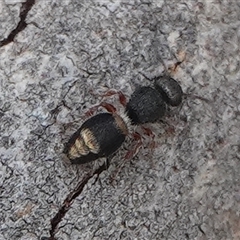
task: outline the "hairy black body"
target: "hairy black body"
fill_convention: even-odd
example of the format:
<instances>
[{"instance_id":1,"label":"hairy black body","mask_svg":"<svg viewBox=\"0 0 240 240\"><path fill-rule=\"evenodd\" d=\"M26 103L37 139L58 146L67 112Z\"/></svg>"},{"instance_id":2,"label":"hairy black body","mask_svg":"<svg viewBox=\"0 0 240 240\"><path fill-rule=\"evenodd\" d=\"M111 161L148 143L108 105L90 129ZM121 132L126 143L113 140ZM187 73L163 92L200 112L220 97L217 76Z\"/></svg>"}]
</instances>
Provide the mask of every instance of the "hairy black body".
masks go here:
<instances>
[{"instance_id":1,"label":"hairy black body","mask_svg":"<svg viewBox=\"0 0 240 240\"><path fill-rule=\"evenodd\" d=\"M159 77L154 79L154 88L150 87L140 87L135 90L126 106L126 111L133 124L136 125L147 123L154 123L165 115L166 109L166 105L177 106L181 104L182 98L183 93L181 87L178 82L173 79L169 77Z\"/></svg>"},{"instance_id":2,"label":"hairy black body","mask_svg":"<svg viewBox=\"0 0 240 240\"><path fill-rule=\"evenodd\" d=\"M153 123L162 118L165 114L167 105L173 106L177 106L181 104L183 92L177 81L169 77L159 77L154 79L154 83L153 86L142 86L136 89L131 96L129 101L126 104L126 99L122 93L119 95L123 105L125 106L125 113L121 114L117 114L115 108L111 104L103 103L99 105L107 109L110 113L101 113L92 117L83 123L79 130L75 132L67 143L64 151L72 163L79 164L90 162L102 157L108 157L120 148L126 137L130 131L131 125L140 125L146 123ZM135 134L135 139L140 137L136 134ZM133 155L137 150L132 150ZM151 131L147 131L152 135ZM109 92L112 94L113 90Z\"/></svg>"},{"instance_id":3,"label":"hairy black body","mask_svg":"<svg viewBox=\"0 0 240 240\"><path fill-rule=\"evenodd\" d=\"M156 122L156 121L164 116L166 109L165 103L161 94L156 90L150 87L140 87L135 90L126 106L126 110L127 114L131 120L134 125L147 123L151 123Z\"/></svg>"},{"instance_id":4,"label":"hairy black body","mask_svg":"<svg viewBox=\"0 0 240 240\"><path fill-rule=\"evenodd\" d=\"M106 157L110 155L116 151L120 147L124 141L126 136L117 125L115 119L112 114L108 113L100 113L87 120L72 136L66 145L64 151L68 156L71 162L75 164L81 164L93 161L101 157ZM76 144L76 139L81 138L81 134L85 128L93 134L88 138L95 138L93 139L88 139L96 141L97 146L99 150L96 154L90 150L86 155L83 155L80 149ZM70 151L73 146L78 148L79 152L79 156L75 157L71 156L71 152ZM81 143L87 145L87 142Z\"/></svg>"}]
</instances>

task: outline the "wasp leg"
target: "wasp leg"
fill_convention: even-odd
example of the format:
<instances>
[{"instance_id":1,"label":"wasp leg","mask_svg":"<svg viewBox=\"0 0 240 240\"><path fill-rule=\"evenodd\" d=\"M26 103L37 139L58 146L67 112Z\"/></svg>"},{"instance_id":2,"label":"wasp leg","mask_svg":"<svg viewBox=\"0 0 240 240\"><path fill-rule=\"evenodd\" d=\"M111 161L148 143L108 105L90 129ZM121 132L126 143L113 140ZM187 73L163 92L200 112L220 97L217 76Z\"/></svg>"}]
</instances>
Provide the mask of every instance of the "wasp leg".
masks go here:
<instances>
[{"instance_id":1,"label":"wasp leg","mask_svg":"<svg viewBox=\"0 0 240 240\"><path fill-rule=\"evenodd\" d=\"M126 107L127 101L125 95L120 91L112 90L110 90L108 91L102 95L101 95L104 99L104 97L108 97L116 95L118 95L119 101L120 102L122 106Z\"/></svg>"},{"instance_id":2,"label":"wasp leg","mask_svg":"<svg viewBox=\"0 0 240 240\"><path fill-rule=\"evenodd\" d=\"M142 138L140 134L137 132L136 132L132 133L132 135L133 139L137 141L137 142L133 148L127 152L124 158L124 160L128 160L133 158L139 151L140 149L143 144Z\"/></svg>"},{"instance_id":3,"label":"wasp leg","mask_svg":"<svg viewBox=\"0 0 240 240\"><path fill-rule=\"evenodd\" d=\"M148 128L141 126L143 127L141 127L144 133L145 134L149 137L151 138L150 143L149 141L148 147L151 151L151 152L156 148L156 144L154 138L155 140L155 135L150 128Z\"/></svg>"},{"instance_id":4,"label":"wasp leg","mask_svg":"<svg viewBox=\"0 0 240 240\"><path fill-rule=\"evenodd\" d=\"M138 153L140 149L143 144L142 138L140 134L137 132L135 132L131 134L134 140L138 141L137 142L134 147L125 154L123 161L120 166L116 169L111 176L111 181L110 179L111 184L116 181L116 177L119 173L123 167L126 161L131 159Z\"/></svg>"},{"instance_id":5,"label":"wasp leg","mask_svg":"<svg viewBox=\"0 0 240 240\"><path fill-rule=\"evenodd\" d=\"M119 91L112 89L110 90L109 90L102 94L95 93L92 89L91 91L91 95L92 94L95 96L102 97L103 100L106 97L112 97L110 96L118 95L118 97L119 101L122 106L126 107L127 101L126 97L125 96L122 92L123 91Z\"/></svg>"},{"instance_id":6,"label":"wasp leg","mask_svg":"<svg viewBox=\"0 0 240 240\"><path fill-rule=\"evenodd\" d=\"M73 123L76 122L83 120L86 120L86 118L89 118L101 107L105 108L108 112L113 113L115 113L117 111L115 107L111 104L105 102L101 102L101 103L93 107L89 108L90 109L86 112L85 112L83 117L76 119L66 124L67 127Z\"/></svg>"},{"instance_id":7,"label":"wasp leg","mask_svg":"<svg viewBox=\"0 0 240 240\"><path fill-rule=\"evenodd\" d=\"M85 116L89 117L91 116L101 107L105 108L108 112L113 113L117 112L116 111L116 109L113 105L106 102L101 102L101 103L95 106L90 108L85 114Z\"/></svg>"}]
</instances>

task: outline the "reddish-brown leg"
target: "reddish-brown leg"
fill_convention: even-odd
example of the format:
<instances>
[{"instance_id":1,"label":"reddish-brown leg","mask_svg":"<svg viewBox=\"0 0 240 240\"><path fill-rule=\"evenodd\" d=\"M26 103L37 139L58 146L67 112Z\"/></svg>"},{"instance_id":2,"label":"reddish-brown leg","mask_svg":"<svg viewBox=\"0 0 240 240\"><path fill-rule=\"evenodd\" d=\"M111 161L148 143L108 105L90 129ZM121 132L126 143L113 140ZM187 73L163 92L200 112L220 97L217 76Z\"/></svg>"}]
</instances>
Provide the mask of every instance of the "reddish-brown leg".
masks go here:
<instances>
[{"instance_id":1,"label":"reddish-brown leg","mask_svg":"<svg viewBox=\"0 0 240 240\"><path fill-rule=\"evenodd\" d=\"M125 162L128 160L132 159L138 152L140 148L142 145L142 139L141 135L137 132L136 132L132 133L132 135L133 139L137 141L137 142L134 147L125 154L124 159L122 163L118 168L116 172L115 170L114 173L112 175L111 179L111 183L113 183L116 179L116 177L119 173L123 167Z\"/></svg>"},{"instance_id":2,"label":"reddish-brown leg","mask_svg":"<svg viewBox=\"0 0 240 240\"><path fill-rule=\"evenodd\" d=\"M124 158L126 160L132 159L138 152L140 148L143 144L141 135L137 132L136 132L132 133L132 135L133 139L137 141L137 142L133 148L127 152Z\"/></svg>"},{"instance_id":3,"label":"reddish-brown leg","mask_svg":"<svg viewBox=\"0 0 240 240\"><path fill-rule=\"evenodd\" d=\"M105 97L115 96L113 95L118 95L119 101L124 107L126 107L127 101L125 95L120 91L112 90L110 90L108 91L102 95L103 99Z\"/></svg>"},{"instance_id":4,"label":"reddish-brown leg","mask_svg":"<svg viewBox=\"0 0 240 240\"><path fill-rule=\"evenodd\" d=\"M90 108L90 109L84 114L88 117L92 116L94 113L95 112L100 108L98 107L102 107L105 108L108 112L113 113L117 112L116 111L116 108L111 104L105 102L101 102L101 103L95 106Z\"/></svg>"},{"instance_id":5,"label":"reddish-brown leg","mask_svg":"<svg viewBox=\"0 0 240 240\"><path fill-rule=\"evenodd\" d=\"M146 134L150 139L150 140L148 144L147 149L149 149L150 153L148 153L152 156L153 155L153 151L156 146L156 144L154 140L155 136L155 135L150 128L147 128L142 126L142 129L145 135ZM153 159L154 158L150 157L150 161L151 161L152 168L154 167L153 160Z\"/></svg>"},{"instance_id":6,"label":"reddish-brown leg","mask_svg":"<svg viewBox=\"0 0 240 240\"><path fill-rule=\"evenodd\" d=\"M148 128L141 126L143 127L141 127L144 133L145 134L149 137L151 138L151 139L148 145L148 148L152 151L156 146L155 139L154 141L155 135L150 128Z\"/></svg>"}]
</instances>

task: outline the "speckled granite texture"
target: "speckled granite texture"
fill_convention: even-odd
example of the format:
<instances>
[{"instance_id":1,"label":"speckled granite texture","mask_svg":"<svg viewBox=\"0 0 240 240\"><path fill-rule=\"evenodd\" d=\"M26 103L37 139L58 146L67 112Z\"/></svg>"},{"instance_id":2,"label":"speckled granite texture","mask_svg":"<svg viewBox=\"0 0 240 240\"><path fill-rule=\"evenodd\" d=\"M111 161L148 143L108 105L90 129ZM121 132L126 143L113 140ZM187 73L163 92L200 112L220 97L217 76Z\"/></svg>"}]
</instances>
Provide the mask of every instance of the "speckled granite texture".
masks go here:
<instances>
[{"instance_id":1,"label":"speckled granite texture","mask_svg":"<svg viewBox=\"0 0 240 240\"><path fill-rule=\"evenodd\" d=\"M240 239L240 86L240 2L236 0L225 0L221 1L205 0L198 1L182 0L163 1L159 0L106 0L98 1L80 0L48 1L0 0L0 177L1 181L0 216L0 240L47 239L70 240L85 239L172 240L235 240ZM146 146L149 139L145 136L145 147L131 160L123 163L123 157L132 142L127 142L112 160L109 169L89 179L80 194L74 197L71 205L50 235L51 221L58 212L69 193L98 165L92 164L72 166L65 161L62 153L63 145L83 121L82 117L87 108L101 101L96 94L112 88L122 91L129 97L137 85L151 84L142 74L151 77L161 74L165 68L181 85L186 95L181 107L170 111L167 117L157 124L148 125L156 135L157 147L151 154ZM114 97L107 100L119 106L118 101ZM121 165L122 168L112 181Z\"/></svg>"}]
</instances>

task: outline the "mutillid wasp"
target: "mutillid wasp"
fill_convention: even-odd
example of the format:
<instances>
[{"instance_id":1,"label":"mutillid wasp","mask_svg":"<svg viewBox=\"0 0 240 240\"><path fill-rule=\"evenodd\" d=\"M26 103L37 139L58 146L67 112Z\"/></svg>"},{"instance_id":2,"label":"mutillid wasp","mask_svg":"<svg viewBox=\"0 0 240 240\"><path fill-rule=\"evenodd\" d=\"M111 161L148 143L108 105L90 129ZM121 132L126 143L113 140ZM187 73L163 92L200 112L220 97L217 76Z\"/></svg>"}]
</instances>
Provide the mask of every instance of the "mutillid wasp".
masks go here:
<instances>
[{"instance_id":1,"label":"mutillid wasp","mask_svg":"<svg viewBox=\"0 0 240 240\"><path fill-rule=\"evenodd\" d=\"M165 114L167 105L174 106L180 105L182 101L183 92L181 87L177 81L170 77L155 77L153 86L141 86L137 88L130 97L128 103L125 97L121 92L110 91L107 95L118 93L120 102L124 107L124 111L119 114L113 105L104 102L98 105L105 108L108 112L98 114L89 118L82 125L70 138L65 147L64 152L73 164L81 164L93 161L99 158L105 157L106 158L118 150L125 140L126 137L131 133L135 138L139 139L138 134L131 132L131 128L136 125L141 125L147 123L153 123L162 118ZM130 151L133 156L137 148Z\"/></svg>"}]
</instances>

